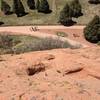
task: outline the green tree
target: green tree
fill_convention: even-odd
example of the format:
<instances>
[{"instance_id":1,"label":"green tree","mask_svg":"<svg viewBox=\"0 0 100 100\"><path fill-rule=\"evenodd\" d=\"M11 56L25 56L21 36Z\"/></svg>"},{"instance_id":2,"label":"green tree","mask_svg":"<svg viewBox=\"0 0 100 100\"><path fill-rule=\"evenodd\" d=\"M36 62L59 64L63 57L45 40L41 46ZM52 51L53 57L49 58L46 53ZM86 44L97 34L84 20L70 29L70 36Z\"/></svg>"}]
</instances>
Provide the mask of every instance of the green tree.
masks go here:
<instances>
[{"instance_id":1,"label":"green tree","mask_svg":"<svg viewBox=\"0 0 100 100\"><path fill-rule=\"evenodd\" d=\"M49 5L48 1L46 0L39 0L38 3L37 8L38 12L49 13L50 12Z\"/></svg>"},{"instance_id":2,"label":"green tree","mask_svg":"<svg viewBox=\"0 0 100 100\"><path fill-rule=\"evenodd\" d=\"M79 0L74 0L70 3L70 7L72 11L71 10L72 14L72 17L78 17L82 15L82 8L80 3Z\"/></svg>"},{"instance_id":3,"label":"green tree","mask_svg":"<svg viewBox=\"0 0 100 100\"><path fill-rule=\"evenodd\" d=\"M2 0L2 4L1 8L2 12L6 15L10 14L11 10L10 12L11 7L4 1Z\"/></svg>"},{"instance_id":4,"label":"green tree","mask_svg":"<svg viewBox=\"0 0 100 100\"><path fill-rule=\"evenodd\" d=\"M35 9L35 1L33 0L27 0L27 3L30 9Z\"/></svg>"},{"instance_id":5,"label":"green tree","mask_svg":"<svg viewBox=\"0 0 100 100\"><path fill-rule=\"evenodd\" d=\"M100 17L96 15L90 23L85 27L84 31L84 35L86 39L87 40L93 43L98 43L96 42L100 41Z\"/></svg>"},{"instance_id":6,"label":"green tree","mask_svg":"<svg viewBox=\"0 0 100 100\"><path fill-rule=\"evenodd\" d=\"M19 17L23 17L21 16L25 15L25 10L23 5L21 1L19 0L13 0L13 12L17 14L16 15Z\"/></svg>"},{"instance_id":7,"label":"green tree","mask_svg":"<svg viewBox=\"0 0 100 100\"><path fill-rule=\"evenodd\" d=\"M94 4L100 4L100 0L89 0L89 3Z\"/></svg>"},{"instance_id":8,"label":"green tree","mask_svg":"<svg viewBox=\"0 0 100 100\"><path fill-rule=\"evenodd\" d=\"M72 19L71 12L70 8L68 4L67 3L61 12L60 11L60 16L59 21L61 24L66 26L71 24L72 23Z\"/></svg>"}]
</instances>

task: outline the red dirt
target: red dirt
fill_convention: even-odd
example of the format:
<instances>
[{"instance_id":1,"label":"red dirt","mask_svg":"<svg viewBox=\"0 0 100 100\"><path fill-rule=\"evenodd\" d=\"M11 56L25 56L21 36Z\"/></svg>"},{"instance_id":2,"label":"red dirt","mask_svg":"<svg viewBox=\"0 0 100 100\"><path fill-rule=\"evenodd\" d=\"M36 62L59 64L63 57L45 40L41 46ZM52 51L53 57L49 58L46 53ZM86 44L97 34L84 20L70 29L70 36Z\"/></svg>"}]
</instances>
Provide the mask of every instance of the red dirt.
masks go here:
<instances>
[{"instance_id":1,"label":"red dirt","mask_svg":"<svg viewBox=\"0 0 100 100\"><path fill-rule=\"evenodd\" d=\"M77 100L100 100L100 90L99 86L100 82L100 79L97 78L92 75L95 75L100 76L100 51L99 53L100 49L99 47L90 47L92 48L78 49L80 50L63 49L46 51L42 51L27 53L19 55L4 55L0 56L1 61L0 62L0 100L35 100L31 98L36 98L36 100L59 100ZM45 66L45 70L39 71L39 72L32 75L27 74L27 68L33 68L34 70L34 67L38 69L40 67L44 68ZM74 72L66 74L65 75L66 71L72 71ZM73 70L79 69L82 68L81 70L74 71ZM51 57L52 54L52 59Z\"/></svg>"},{"instance_id":2,"label":"red dirt","mask_svg":"<svg viewBox=\"0 0 100 100\"><path fill-rule=\"evenodd\" d=\"M50 29L43 29L39 30L43 33L54 34L56 35L57 32L63 32L67 34L68 36L66 37L72 40L74 40L81 43L86 44L90 46L92 46L94 45L86 41L83 37L84 37L83 30L84 27L80 27L79 29L75 28L77 29L72 28L71 30L71 28L63 29L52 29L54 30Z\"/></svg>"},{"instance_id":3,"label":"red dirt","mask_svg":"<svg viewBox=\"0 0 100 100\"><path fill-rule=\"evenodd\" d=\"M89 45L89 47L78 49L70 50L72 49L58 49L46 51L42 51L26 53L18 55L0 55L0 100L100 100L100 87L99 89L100 82L100 78L99 80L100 74L100 48L99 46L95 46L89 43L82 37L82 32L81 34L82 29L79 28L80 31L75 31L74 26L73 29L69 28L60 30L60 31L64 31L72 34L70 35L68 34L69 38L74 39L77 41L81 42L87 45ZM5 31L10 32L10 30L14 32L22 31L26 32L24 31L30 28L23 28L23 30L12 30L9 27L7 30L4 28L0 28L0 32ZM75 37L71 37L74 32L80 35L80 37L76 37L78 38L76 40ZM52 29L46 29L45 32L46 32L50 34L54 34L52 30L52 32L49 31ZM28 68L32 69L31 71L35 72L34 73L30 75L28 71L29 71ZM44 32L44 30L45 29L40 29L39 33L40 32ZM58 31L58 29L54 29L54 31Z\"/></svg>"},{"instance_id":4,"label":"red dirt","mask_svg":"<svg viewBox=\"0 0 100 100\"><path fill-rule=\"evenodd\" d=\"M40 37L44 37L56 35L57 37L56 33L59 32L64 32L69 36L67 38L72 40L75 41L76 41L82 44L90 46L96 46L86 41L83 37L83 30L85 26L75 26L67 27L63 26L16 26L18 27L14 26L12 27L0 27L0 33L3 32L9 32L9 34L18 34L16 35L20 34L29 35ZM32 31L32 28L33 27L33 29L35 28L39 29L36 31Z\"/></svg>"}]
</instances>

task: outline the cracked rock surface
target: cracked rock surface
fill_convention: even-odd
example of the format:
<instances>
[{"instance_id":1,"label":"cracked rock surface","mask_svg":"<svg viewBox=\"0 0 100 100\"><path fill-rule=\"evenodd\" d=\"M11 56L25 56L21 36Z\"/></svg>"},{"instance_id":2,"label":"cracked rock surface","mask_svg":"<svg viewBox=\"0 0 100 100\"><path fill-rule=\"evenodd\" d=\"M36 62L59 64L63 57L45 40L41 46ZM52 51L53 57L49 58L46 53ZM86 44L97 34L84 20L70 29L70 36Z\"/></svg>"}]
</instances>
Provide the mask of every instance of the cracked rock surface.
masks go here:
<instances>
[{"instance_id":1,"label":"cracked rock surface","mask_svg":"<svg viewBox=\"0 0 100 100\"><path fill-rule=\"evenodd\" d=\"M11 54L5 55L0 55L0 100L100 100L100 47L90 47L88 48L70 50L72 49L58 49L46 51L42 51L26 53L18 55L9 55Z\"/></svg>"}]
</instances>

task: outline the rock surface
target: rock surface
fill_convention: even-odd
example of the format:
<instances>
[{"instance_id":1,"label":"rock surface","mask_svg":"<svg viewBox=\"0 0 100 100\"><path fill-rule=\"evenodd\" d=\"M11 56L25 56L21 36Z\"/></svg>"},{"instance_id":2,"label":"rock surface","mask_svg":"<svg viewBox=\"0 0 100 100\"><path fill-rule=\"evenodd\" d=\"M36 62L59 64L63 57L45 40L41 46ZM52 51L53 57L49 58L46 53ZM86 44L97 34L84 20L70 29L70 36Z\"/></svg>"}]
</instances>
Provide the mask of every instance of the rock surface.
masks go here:
<instances>
[{"instance_id":1,"label":"rock surface","mask_svg":"<svg viewBox=\"0 0 100 100\"><path fill-rule=\"evenodd\" d=\"M100 73L100 47L88 47L90 48L85 48L73 50L69 49L58 49L47 51L43 51L33 52L17 55L1 55L0 58L0 100L100 100ZM30 67L30 70L34 72L30 75L27 71Z\"/></svg>"}]
</instances>

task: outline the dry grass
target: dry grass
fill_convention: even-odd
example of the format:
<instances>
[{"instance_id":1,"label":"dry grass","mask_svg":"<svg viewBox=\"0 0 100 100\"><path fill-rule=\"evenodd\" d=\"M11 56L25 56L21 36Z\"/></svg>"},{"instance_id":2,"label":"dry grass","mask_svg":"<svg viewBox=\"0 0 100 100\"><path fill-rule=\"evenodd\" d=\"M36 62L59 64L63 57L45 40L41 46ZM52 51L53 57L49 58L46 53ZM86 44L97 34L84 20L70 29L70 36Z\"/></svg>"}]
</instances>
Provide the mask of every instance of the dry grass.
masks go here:
<instances>
[{"instance_id":1,"label":"dry grass","mask_svg":"<svg viewBox=\"0 0 100 100\"><path fill-rule=\"evenodd\" d=\"M61 41L59 38L55 39L51 38L52 37L48 38L39 38L30 36L20 35L0 35L0 54L17 54L33 51L35 51L48 50L62 48L70 48L74 49L74 48L76 49L81 47L79 47L76 45L77 46L72 46L69 42L65 41Z\"/></svg>"}]
</instances>

